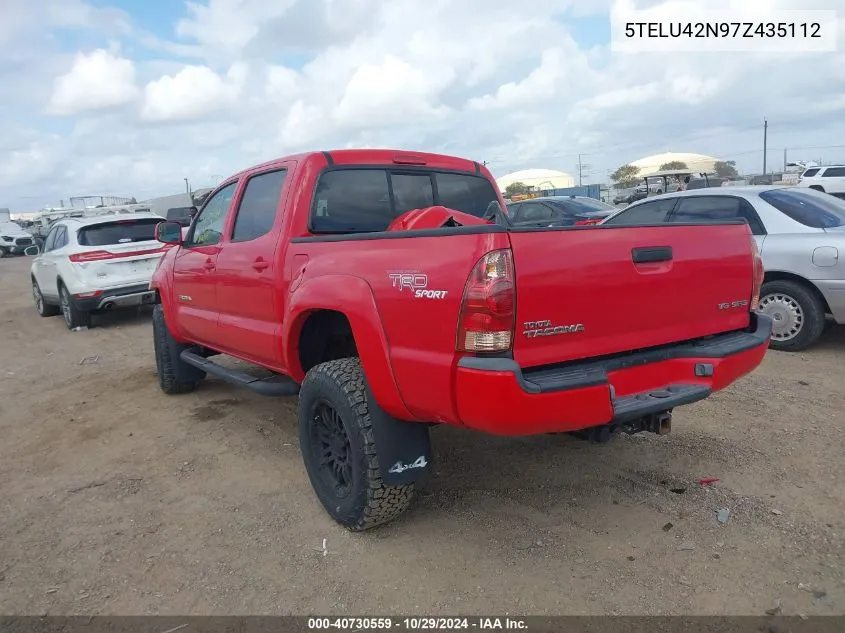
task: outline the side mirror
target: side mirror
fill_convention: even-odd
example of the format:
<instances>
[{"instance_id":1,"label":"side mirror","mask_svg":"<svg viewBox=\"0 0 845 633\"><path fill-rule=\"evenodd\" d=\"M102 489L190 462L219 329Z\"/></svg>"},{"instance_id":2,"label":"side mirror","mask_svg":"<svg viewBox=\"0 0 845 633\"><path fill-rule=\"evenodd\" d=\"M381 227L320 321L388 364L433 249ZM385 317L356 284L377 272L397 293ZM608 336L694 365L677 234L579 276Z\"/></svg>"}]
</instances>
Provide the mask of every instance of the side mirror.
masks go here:
<instances>
[{"instance_id":1,"label":"side mirror","mask_svg":"<svg viewBox=\"0 0 845 633\"><path fill-rule=\"evenodd\" d=\"M37 245L33 245L28 247L24 250L24 254L28 256L36 256L41 253L41 249Z\"/></svg>"},{"instance_id":2,"label":"side mirror","mask_svg":"<svg viewBox=\"0 0 845 633\"><path fill-rule=\"evenodd\" d=\"M181 224L177 222L165 221L156 225L155 234L156 239L163 243L177 245L182 243L182 228Z\"/></svg>"}]
</instances>

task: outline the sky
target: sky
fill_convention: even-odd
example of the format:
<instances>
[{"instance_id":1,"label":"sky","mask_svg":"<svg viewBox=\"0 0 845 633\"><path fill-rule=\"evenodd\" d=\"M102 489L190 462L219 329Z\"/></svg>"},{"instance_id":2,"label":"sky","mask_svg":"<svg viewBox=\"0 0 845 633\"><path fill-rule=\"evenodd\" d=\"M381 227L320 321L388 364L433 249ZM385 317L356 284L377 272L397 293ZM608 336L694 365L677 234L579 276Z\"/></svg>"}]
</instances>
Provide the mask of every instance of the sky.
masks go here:
<instances>
[{"instance_id":1,"label":"sky","mask_svg":"<svg viewBox=\"0 0 845 633\"><path fill-rule=\"evenodd\" d=\"M768 167L782 168L785 147L790 160L845 161L845 8L841 8L835 52L612 52L609 12L614 1L639 8L663 4L672 15L684 15L683 2L662 0L4 0L0 22L0 205L18 213L56 205L74 195L132 195L138 200L213 185L228 175L262 161L309 149L387 147L442 152L485 161L497 177L522 168L557 169L577 175L580 154L584 183L607 181L609 172L623 164L664 151L701 153L736 162L743 172L762 170L763 118L768 120ZM842 0L707 0L706 7L754 9L763 18L770 9L838 9Z\"/></svg>"}]
</instances>

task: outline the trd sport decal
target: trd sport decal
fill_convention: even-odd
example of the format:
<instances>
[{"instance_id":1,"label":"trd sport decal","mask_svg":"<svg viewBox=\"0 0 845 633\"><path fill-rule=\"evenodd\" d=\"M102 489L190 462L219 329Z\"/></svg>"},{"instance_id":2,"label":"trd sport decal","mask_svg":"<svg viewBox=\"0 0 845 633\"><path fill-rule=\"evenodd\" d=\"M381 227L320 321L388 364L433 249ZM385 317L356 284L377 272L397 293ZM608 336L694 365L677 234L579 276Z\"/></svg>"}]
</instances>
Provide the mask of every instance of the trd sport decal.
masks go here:
<instances>
[{"instance_id":1,"label":"trd sport decal","mask_svg":"<svg viewBox=\"0 0 845 633\"><path fill-rule=\"evenodd\" d=\"M426 274L414 272L409 273L389 273L388 276L391 281L393 288L397 289L401 292L409 291L414 298L439 299L445 299L447 295L448 291L442 290L434 290L428 289L428 278Z\"/></svg>"}]
</instances>

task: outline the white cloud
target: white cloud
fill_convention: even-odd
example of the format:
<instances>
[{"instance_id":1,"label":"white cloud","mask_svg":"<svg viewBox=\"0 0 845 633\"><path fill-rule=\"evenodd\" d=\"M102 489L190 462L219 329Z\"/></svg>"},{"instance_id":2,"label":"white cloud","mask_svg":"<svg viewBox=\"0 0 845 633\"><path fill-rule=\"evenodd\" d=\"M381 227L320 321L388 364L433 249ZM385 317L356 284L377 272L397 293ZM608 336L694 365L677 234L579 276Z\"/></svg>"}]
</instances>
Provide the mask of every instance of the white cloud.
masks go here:
<instances>
[{"instance_id":1,"label":"white cloud","mask_svg":"<svg viewBox=\"0 0 845 633\"><path fill-rule=\"evenodd\" d=\"M56 78L47 111L51 114L60 115L72 115L91 110L99 110L127 104L137 97L138 91L135 81L135 67L133 62L105 49L97 49L89 53L78 53L75 57L71 69L66 73Z\"/></svg>"},{"instance_id":2,"label":"white cloud","mask_svg":"<svg viewBox=\"0 0 845 633\"><path fill-rule=\"evenodd\" d=\"M141 111L142 119L153 122L180 121L195 120L210 114L230 107L236 103L245 82L248 70L243 64L233 64L226 77L222 77L206 66L187 66L174 75L166 75L145 85L144 99Z\"/></svg>"},{"instance_id":3,"label":"white cloud","mask_svg":"<svg viewBox=\"0 0 845 633\"><path fill-rule=\"evenodd\" d=\"M452 69L445 68L439 74L429 74L390 54L379 63L362 65L354 73L348 82L343 96L331 115L340 126L356 126L363 128L378 126L391 126L407 122L410 116L417 119L442 118L448 114L448 108L435 105L435 100L441 90L454 81L455 73Z\"/></svg>"},{"instance_id":4,"label":"white cloud","mask_svg":"<svg viewBox=\"0 0 845 633\"><path fill-rule=\"evenodd\" d=\"M845 151L796 148L833 144L845 131L845 28L839 29L839 52L825 55L719 54L614 54L606 43L608 0L534 0L521 4L503 0L280 0L191 0L181 18L144 33L122 12L106 7L94 9L82 0L6 0L0 32L0 84L16 87L0 104L0 126L29 132L5 135L0 142L0 207L52 203L82 191L113 191L142 197L181 191L187 176L195 187L212 184L220 177L269 158L307 149L359 146L399 147L446 152L488 161L495 174L534 166L574 172L579 153L592 165L586 182L605 181L608 169L668 148L737 160L743 169L761 166L761 117L769 117L770 166L777 164L785 146L796 159L805 152L832 160L845 160ZM70 40L122 67L123 80L106 79L108 72L86 74L91 89L80 91L62 78L80 57ZM55 96L65 117L47 121L32 116ZM757 1L754 8L763 15L767 6L804 8L801 0ZM841 0L814 0L814 8L837 8ZM96 119L84 114L105 103L130 105L97 111ZM664 4L659 0L636 0L636 8ZM728 0L710 0L713 8L729 8Z\"/></svg>"}]
</instances>

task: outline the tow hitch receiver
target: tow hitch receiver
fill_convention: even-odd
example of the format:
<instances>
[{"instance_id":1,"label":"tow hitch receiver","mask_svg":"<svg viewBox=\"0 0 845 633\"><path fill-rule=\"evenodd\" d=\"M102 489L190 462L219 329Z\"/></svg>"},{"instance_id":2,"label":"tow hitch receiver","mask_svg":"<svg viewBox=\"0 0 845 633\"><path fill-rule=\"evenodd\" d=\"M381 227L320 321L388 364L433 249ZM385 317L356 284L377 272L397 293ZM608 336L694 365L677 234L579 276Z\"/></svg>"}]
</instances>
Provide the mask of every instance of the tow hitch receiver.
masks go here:
<instances>
[{"instance_id":1,"label":"tow hitch receiver","mask_svg":"<svg viewBox=\"0 0 845 633\"><path fill-rule=\"evenodd\" d=\"M671 431L672 412L664 412L646 416L632 425L626 425L625 431L629 433L636 433L642 431L651 432L660 435L668 435ZM627 426L631 426L632 430L628 430Z\"/></svg>"},{"instance_id":2,"label":"tow hitch receiver","mask_svg":"<svg viewBox=\"0 0 845 633\"><path fill-rule=\"evenodd\" d=\"M620 431L630 434L642 432L649 432L664 436L671 432L672 411L666 411L648 415L622 423L612 423L594 427L571 433L574 437L598 444L608 442L614 434Z\"/></svg>"}]
</instances>

